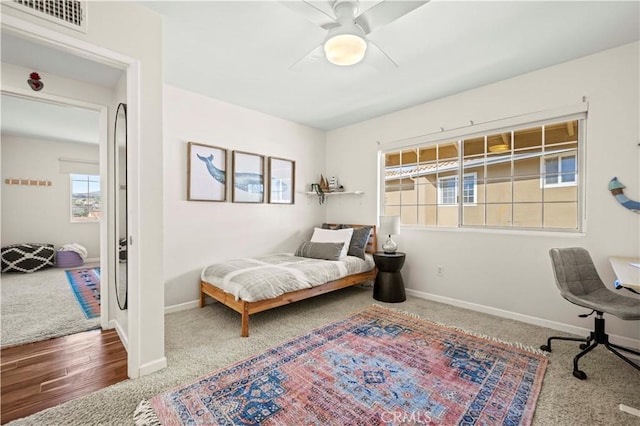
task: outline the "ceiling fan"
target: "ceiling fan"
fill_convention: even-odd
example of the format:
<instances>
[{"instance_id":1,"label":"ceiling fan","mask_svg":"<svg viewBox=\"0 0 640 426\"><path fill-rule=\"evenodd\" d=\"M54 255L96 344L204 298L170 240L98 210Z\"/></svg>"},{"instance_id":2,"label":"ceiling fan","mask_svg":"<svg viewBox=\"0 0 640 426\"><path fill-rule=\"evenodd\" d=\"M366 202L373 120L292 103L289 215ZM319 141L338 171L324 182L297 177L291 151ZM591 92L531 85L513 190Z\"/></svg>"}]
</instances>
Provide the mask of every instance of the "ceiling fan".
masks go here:
<instances>
[{"instance_id":1,"label":"ceiling fan","mask_svg":"<svg viewBox=\"0 0 640 426\"><path fill-rule=\"evenodd\" d=\"M354 65L363 60L369 47L376 49L394 66L399 66L381 48L367 38L368 34L396 20L428 2L429 1L400 1L384 0L359 14L359 0L337 0L329 2L313 2L305 0L299 1L281 1L283 5L301 14L327 31L323 44L318 46L289 68L292 69L304 61L316 60L324 56L331 63L340 66L347 66Z\"/></svg>"}]
</instances>

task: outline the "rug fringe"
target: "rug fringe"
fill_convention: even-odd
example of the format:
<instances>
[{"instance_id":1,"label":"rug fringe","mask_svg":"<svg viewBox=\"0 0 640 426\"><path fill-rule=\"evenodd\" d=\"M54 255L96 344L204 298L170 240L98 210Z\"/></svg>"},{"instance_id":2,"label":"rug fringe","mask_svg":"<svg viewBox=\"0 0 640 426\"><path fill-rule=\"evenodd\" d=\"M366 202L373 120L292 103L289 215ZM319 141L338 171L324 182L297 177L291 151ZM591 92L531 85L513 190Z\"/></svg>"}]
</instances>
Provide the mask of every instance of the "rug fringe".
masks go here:
<instances>
[{"instance_id":1,"label":"rug fringe","mask_svg":"<svg viewBox=\"0 0 640 426\"><path fill-rule=\"evenodd\" d=\"M473 336L496 342L502 344L513 347L540 355L543 355L545 358L549 356L549 353L540 349L523 344L519 342L510 342L481 333L468 330L461 327L446 324L422 317L415 313L375 304L371 306L384 309L418 319L429 322L436 325L464 333Z\"/></svg>"},{"instance_id":2,"label":"rug fringe","mask_svg":"<svg viewBox=\"0 0 640 426\"><path fill-rule=\"evenodd\" d=\"M153 408L148 400L142 400L138 405L134 413L133 419L135 426L162 426L162 425Z\"/></svg>"}]
</instances>

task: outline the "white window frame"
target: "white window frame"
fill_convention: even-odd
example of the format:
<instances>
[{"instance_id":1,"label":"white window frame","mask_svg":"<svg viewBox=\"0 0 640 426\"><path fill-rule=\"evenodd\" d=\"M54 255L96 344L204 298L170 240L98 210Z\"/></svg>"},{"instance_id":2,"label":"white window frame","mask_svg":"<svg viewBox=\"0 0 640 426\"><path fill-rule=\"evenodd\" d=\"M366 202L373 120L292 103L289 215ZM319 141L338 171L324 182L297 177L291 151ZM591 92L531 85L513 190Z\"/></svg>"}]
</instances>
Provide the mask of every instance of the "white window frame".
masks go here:
<instances>
[{"instance_id":1,"label":"white window frame","mask_svg":"<svg viewBox=\"0 0 640 426\"><path fill-rule=\"evenodd\" d=\"M578 161L578 157L577 153L563 153L565 154L547 155L540 158L540 184L541 188L550 188L576 186L578 183L578 173L577 169ZM563 182L561 180L566 173L562 169L562 158L573 157L576 170L573 171L574 180ZM558 170L552 174L556 174L558 178L558 182L554 183L547 183L547 174L546 167L547 161L552 159L557 159L558 163Z\"/></svg>"},{"instance_id":2,"label":"white window frame","mask_svg":"<svg viewBox=\"0 0 640 426\"><path fill-rule=\"evenodd\" d=\"M74 176L85 176L97 178L97 182L99 187L101 188L101 176L89 173L69 173L70 182L70 192L69 196L70 216L70 223L96 223L100 222L100 218L84 217L78 217L74 216L73 210L74 206L74 189L73 187L74 181L79 181L79 179L74 179ZM100 205L100 212L102 212L102 202ZM100 193L102 199L102 190ZM89 180L86 181L89 182Z\"/></svg>"},{"instance_id":3,"label":"white window frame","mask_svg":"<svg viewBox=\"0 0 640 426\"><path fill-rule=\"evenodd\" d=\"M470 126L459 127L448 130L441 129L436 132L383 142L379 142L380 146L378 160L379 183L378 187L379 195L379 213L385 212L385 154L410 149L416 149L433 144L465 139L531 127L550 123L577 120L579 132L578 147L577 153L572 153L576 158L576 166L575 181L570 184L578 186L577 213L577 228L558 228L544 227L539 229L515 227L504 228L488 226L482 227L466 226L459 223L455 230L463 230L483 228L487 231L494 231L537 232L567 233L572 234L585 232L587 227L585 211L586 190L585 169L585 160L587 148L586 131L586 122L590 105L584 101L577 104L520 115L477 123L471 122ZM426 225L430 227L446 230L453 229L448 227L440 227L436 225ZM422 227L422 225L408 225L411 226Z\"/></svg>"}]
</instances>

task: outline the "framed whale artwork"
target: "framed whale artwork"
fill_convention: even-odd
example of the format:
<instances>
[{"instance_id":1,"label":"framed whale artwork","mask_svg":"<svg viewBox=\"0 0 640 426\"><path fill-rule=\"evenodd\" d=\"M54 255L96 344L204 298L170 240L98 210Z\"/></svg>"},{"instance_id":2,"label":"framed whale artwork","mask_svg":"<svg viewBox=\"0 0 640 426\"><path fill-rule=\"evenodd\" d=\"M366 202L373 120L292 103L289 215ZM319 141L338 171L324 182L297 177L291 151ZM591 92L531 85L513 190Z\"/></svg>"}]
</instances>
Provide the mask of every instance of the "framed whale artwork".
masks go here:
<instances>
[{"instance_id":1,"label":"framed whale artwork","mask_svg":"<svg viewBox=\"0 0 640 426\"><path fill-rule=\"evenodd\" d=\"M188 171L187 200L192 201L226 201L226 192L227 149L193 142L188 142Z\"/></svg>"},{"instance_id":2,"label":"framed whale artwork","mask_svg":"<svg viewBox=\"0 0 640 426\"><path fill-rule=\"evenodd\" d=\"M232 175L233 179L232 188L232 201L236 203L264 203L264 156L240 151L233 151L232 166Z\"/></svg>"},{"instance_id":3,"label":"framed whale artwork","mask_svg":"<svg viewBox=\"0 0 640 426\"><path fill-rule=\"evenodd\" d=\"M269 181L268 202L272 204L294 204L295 174L295 161L274 157L268 157L268 163Z\"/></svg>"}]
</instances>

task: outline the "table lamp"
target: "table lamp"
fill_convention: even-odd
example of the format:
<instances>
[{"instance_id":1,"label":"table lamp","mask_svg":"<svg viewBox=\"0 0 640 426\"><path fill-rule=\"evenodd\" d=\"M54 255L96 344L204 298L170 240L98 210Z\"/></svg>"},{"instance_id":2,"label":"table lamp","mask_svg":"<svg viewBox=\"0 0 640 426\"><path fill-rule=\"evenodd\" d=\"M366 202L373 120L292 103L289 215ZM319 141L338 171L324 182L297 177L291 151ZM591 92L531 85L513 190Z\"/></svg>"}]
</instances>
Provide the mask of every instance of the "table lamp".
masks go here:
<instances>
[{"instance_id":1,"label":"table lamp","mask_svg":"<svg viewBox=\"0 0 640 426\"><path fill-rule=\"evenodd\" d=\"M380 230L381 234L387 234L388 236L387 240L382 244L382 248L385 254L395 254L398 247L391 237L391 235L400 235L400 216L380 216Z\"/></svg>"}]
</instances>

